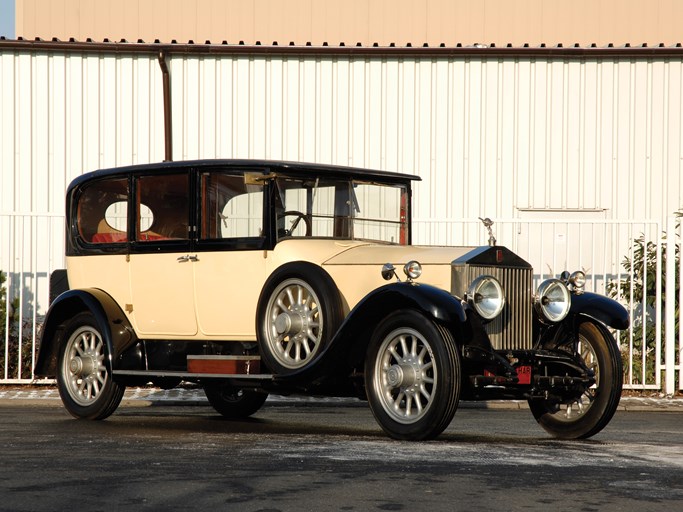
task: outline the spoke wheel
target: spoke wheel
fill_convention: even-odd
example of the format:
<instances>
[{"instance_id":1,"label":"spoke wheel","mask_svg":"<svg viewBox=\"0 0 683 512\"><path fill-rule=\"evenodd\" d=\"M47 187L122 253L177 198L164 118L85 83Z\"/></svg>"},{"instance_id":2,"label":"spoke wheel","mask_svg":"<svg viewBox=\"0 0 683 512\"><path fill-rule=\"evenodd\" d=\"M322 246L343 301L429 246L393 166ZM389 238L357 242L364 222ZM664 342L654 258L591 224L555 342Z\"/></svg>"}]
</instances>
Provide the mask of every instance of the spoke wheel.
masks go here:
<instances>
[{"instance_id":1,"label":"spoke wheel","mask_svg":"<svg viewBox=\"0 0 683 512\"><path fill-rule=\"evenodd\" d=\"M294 369L302 367L314 357L321 347L321 340L324 327L324 318L320 310L320 300L310 285L301 279L288 279L280 284L274 291L268 304L266 313L267 333L267 341L270 351L281 365L290 369Z\"/></svg>"},{"instance_id":2,"label":"spoke wheel","mask_svg":"<svg viewBox=\"0 0 683 512\"><path fill-rule=\"evenodd\" d=\"M576 347L578 354L587 368L593 372L595 383L584 390L574 398L559 404L547 401L530 400L529 405L533 415L542 427L555 437L566 439L588 438L598 433L608 424L617 408L621 396L622 384L621 358L616 343L609 333L590 322L585 322L580 325L578 340Z\"/></svg>"},{"instance_id":3,"label":"spoke wheel","mask_svg":"<svg viewBox=\"0 0 683 512\"><path fill-rule=\"evenodd\" d=\"M120 403L125 387L113 382L105 361L108 356L107 348L94 318L88 313L82 313L73 318L65 329L64 341L61 346L57 380L61 398L68 411L77 418L102 419L110 415Z\"/></svg>"},{"instance_id":4,"label":"spoke wheel","mask_svg":"<svg viewBox=\"0 0 683 512\"><path fill-rule=\"evenodd\" d=\"M277 270L268 280L261 295L257 316L260 320L258 327L258 338L262 359L267 367L274 373L283 374L291 373L305 367L315 360L334 334L341 322L342 312L340 296L330 277L320 267L310 264L294 263Z\"/></svg>"},{"instance_id":5,"label":"spoke wheel","mask_svg":"<svg viewBox=\"0 0 683 512\"><path fill-rule=\"evenodd\" d=\"M433 402L434 392L437 386L438 374L434 364L434 357L431 346L421 333L411 328L399 328L388 334L380 347L375 361L374 376L372 384L376 390L382 406L389 416L399 423L410 424L424 416Z\"/></svg>"},{"instance_id":6,"label":"spoke wheel","mask_svg":"<svg viewBox=\"0 0 683 512\"><path fill-rule=\"evenodd\" d=\"M380 426L392 437L399 439L418 440L434 438L448 426L456 410L460 392L460 362L457 348L450 333L415 311L403 311L391 315L381 323L373 336L365 363L365 381L369 404Z\"/></svg>"}]
</instances>

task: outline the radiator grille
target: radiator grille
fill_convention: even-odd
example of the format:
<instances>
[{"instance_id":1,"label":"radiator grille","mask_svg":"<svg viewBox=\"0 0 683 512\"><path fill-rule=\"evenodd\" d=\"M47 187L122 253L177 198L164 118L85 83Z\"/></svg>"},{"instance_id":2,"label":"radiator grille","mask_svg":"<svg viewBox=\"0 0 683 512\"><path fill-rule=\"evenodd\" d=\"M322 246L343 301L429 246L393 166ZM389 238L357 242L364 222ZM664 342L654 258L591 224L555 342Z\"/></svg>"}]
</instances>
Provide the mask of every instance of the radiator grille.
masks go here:
<instances>
[{"instance_id":1,"label":"radiator grille","mask_svg":"<svg viewBox=\"0 0 683 512\"><path fill-rule=\"evenodd\" d=\"M453 292L462 298L470 282L480 275L491 275L500 281L505 294L506 303L502 312L497 318L485 325L486 330L493 346L497 350L532 349L532 312L533 272L531 268L515 268L479 265L454 266Z\"/></svg>"}]
</instances>

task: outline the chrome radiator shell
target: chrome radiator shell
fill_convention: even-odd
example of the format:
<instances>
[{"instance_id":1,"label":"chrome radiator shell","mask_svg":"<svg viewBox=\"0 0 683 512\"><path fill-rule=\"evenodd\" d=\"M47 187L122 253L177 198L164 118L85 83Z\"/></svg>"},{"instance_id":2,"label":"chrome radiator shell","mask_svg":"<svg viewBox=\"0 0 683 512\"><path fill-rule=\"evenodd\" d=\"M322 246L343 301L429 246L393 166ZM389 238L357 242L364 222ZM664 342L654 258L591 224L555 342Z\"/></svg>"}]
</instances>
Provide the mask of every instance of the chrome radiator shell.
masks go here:
<instances>
[{"instance_id":1,"label":"chrome radiator shell","mask_svg":"<svg viewBox=\"0 0 683 512\"><path fill-rule=\"evenodd\" d=\"M505 296L505 305L501 314L493 320L485 324L485 329L495 350L520 350L531 349L533 344L532 325L533 270L531 265L504 247L495 246L477 248L452 262L452 275L451 294L464 299L469 286L475 278L481 275L489 275L495 277L502 285Z\"/></svg>"}]
</instances>

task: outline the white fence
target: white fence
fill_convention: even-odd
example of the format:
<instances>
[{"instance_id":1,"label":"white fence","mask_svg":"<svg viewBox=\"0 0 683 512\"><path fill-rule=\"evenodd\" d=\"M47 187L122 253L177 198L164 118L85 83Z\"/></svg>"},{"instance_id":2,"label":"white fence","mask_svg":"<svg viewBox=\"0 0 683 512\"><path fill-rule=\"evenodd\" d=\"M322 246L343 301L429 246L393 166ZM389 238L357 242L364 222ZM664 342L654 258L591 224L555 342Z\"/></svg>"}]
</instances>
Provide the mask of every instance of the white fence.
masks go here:
<instances>
[{"instance_id":1,"label":"white fence","mask_svg":"<svg viewBox=\"0 0 683 512\"><path fill-rule=\"evenodd\" d=\"M665 226L655 221L622 222L612 221L586 221L582 219L497 220L493 228L499 244L507 246L534 266L536 284L547 277L559 275L563 270L584 270L587 274L587 290L614 296L628 307L632 320L630 330L615 333L622 350L625 371L624 382L626 389L659 390L670 395L683 388L681 375L683 348L683 332L677 329L680 314L677 305L683 302L683 274L679 257L682 228L673 216ZM6 276L3 297L13 314L0 319L3 323L0 359L0 384L34 383L33 367L37 353L41 320L47 309L49 298L49 277L52 270L63 267L64 218L55 214L0 214L0 269ZM479 220L449 220L415 219L413 243L424 245L485 245L488 235ZM623 263L627 260L634 263L630 266Z\"/></svg>"},{"instance_id":2,"label":"white fence","mask_svg":"<svg viewBox=\"0 0 683 512\"><path fill-rule=\"evenodd\" d=\"M55 269L64 267L64 216L56 214L0 214L0 269L6 279L0 300L12 315L0 315L0 383L25 383L33 381L33 369L39 341L39 329L49 302L49 280L51 272Z\"/></svg>"}]
</instances>

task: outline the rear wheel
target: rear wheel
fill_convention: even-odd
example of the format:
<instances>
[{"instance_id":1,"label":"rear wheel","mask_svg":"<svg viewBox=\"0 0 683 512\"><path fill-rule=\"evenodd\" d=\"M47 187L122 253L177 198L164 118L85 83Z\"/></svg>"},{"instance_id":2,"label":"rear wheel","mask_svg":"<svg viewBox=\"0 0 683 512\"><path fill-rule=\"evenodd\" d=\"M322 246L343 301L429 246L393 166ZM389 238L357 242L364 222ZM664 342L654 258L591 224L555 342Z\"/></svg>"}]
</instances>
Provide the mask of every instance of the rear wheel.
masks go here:
<instances>
[{"instance_id":1,"label":"rear wheel","mask_svg":"<svg viewBox=\"0 0 683 512\"><path fill-rule=\"evenodd\" d=\"M558 438L565 439L577 439L590 437L598 433L608 424L616 410L621 396L622 384L622 372L621 359L616 342L609 333L590 322L585 322L580 325L577 353L583 360L586 367L594 372L595 383L586 389L579 395L565 402L530 400L529 407L536 420L547 432Z\"/></svg>"},{"instance_id":2,"label":"rear wheel","mask_svg":"<svg viewBox=\"0 0 683 512\"><path fill-rule=\"evenodd\" d=\"M57 382L60 395L65 407L72 416L79 418L98 420L106 418L113 413L120 403L125 390L124 386L113 381L109 368L106 363L109 354L95 318L89 313L81 313L69 321L65 328L60 348L57 377Z\"/></svg>"},{"instance_id":3,"label":"rear wheel","mask_svg":"<svg viewBox=\"0 0 683 512\"><path fill-rule=\"evenodd\" d=\"M409 440L421 440L435 438L450 424L458 405L461 386L460 360L456 345L449 331L433 322L417 311L405 310L396 312L382 321L373 335L368 351L365 366L365 386L370 407L378 423L388 435L396 439Z\"/></svg>"},{"instance_id":4,"label":"rear wheel","mask_svg":"<svg viewBox=\"0 0 683 512\"><path fill-rule=\"evenodd\" d=\"M263 406L269 394L255 391L236 388L224 383L207 383L203 385L205 393L212 407L223 416L230 419L238 419L248 417L257 412Z\"/></svg>"}]
</instances>

